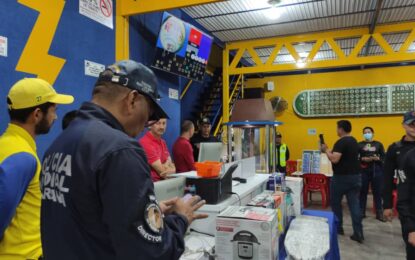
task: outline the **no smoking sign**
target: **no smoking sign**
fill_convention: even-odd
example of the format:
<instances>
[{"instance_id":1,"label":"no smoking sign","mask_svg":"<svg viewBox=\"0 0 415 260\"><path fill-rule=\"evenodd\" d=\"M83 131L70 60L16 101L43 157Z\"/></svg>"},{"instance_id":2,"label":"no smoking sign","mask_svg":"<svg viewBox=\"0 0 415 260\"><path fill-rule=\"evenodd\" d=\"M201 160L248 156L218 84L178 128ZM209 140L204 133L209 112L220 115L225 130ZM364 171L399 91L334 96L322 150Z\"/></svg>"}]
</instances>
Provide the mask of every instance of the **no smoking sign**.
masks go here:
<instances>
[{"instance_id":1,"label":"no smoking sign","mask_svg":"<svg viewBox=\"0 0 415 260\"><path fill-rule=\"evenodd\" d=\"M110 17L112 14L112 5L111 0L100 0L100 7L102 14L106 17Z\"/></svg>"}]
</instances>

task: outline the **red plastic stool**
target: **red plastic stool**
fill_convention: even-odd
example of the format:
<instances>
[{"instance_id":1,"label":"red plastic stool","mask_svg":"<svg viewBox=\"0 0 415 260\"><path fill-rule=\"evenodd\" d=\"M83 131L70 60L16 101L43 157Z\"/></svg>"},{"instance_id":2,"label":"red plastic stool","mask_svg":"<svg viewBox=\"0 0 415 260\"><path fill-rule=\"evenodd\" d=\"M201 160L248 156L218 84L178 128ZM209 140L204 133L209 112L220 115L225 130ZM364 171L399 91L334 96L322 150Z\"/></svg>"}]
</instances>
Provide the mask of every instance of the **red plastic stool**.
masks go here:
<instances>
[{"instance_id":1,"label":"red plastic stool","mask_svg":"<svg viewBox=\"0 0 415 260\"><path fill-rule=\"evenodd\" d=\"M398 215L397 206L397 200L398 198L397 191L396 189L392 192L393 208L394 216L397 216ZM375 215L376 213L376 204L374 199L373 200L373 204L372 211Z\"/></svg>"},{"instance_id":2,"label":"red plastic stool","mask_svg":"<svg viewBox=\"0 0 415 260\"><path fill-rule=\"evenodd\" d=\"M322 206L327 209L329 199L329 195L328 190L329 190L328 183L328 178L323 174L303 174L304 184L303 193L303 197L304 207L306 208L308 204L308 194L312 192L320 192L322 197Z\"/></svg>"}]
</instances>

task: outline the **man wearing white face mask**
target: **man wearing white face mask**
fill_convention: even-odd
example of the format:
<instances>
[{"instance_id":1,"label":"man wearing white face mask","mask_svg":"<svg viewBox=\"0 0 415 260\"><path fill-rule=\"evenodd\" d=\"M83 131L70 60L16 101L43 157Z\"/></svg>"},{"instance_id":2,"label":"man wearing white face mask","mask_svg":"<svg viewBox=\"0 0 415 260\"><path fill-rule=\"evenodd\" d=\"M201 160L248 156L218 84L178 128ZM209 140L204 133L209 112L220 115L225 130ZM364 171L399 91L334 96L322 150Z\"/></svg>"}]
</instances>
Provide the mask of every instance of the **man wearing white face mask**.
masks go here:
<instances>
[{"instance_id":1,"label":"man wearing white face mask","mask_svg":"<svg viewBox=\"0 0 415 260\"><path fill-rule=\"evenodd\" d=\"M364 141L359 143L359 154L360 164L362 175L362 186L360 196L360 205L363 219L366 217L366 210L368 190L370 185L373 193L376 210L376 217L379 221L386 222L383 215L382 202L381 194L382 196L383 172L383 161L385 156L385 152L382 143L373 140L374 132L372 127L367 126L363 129L363 133Z\"/></svg>"}]
</instances>

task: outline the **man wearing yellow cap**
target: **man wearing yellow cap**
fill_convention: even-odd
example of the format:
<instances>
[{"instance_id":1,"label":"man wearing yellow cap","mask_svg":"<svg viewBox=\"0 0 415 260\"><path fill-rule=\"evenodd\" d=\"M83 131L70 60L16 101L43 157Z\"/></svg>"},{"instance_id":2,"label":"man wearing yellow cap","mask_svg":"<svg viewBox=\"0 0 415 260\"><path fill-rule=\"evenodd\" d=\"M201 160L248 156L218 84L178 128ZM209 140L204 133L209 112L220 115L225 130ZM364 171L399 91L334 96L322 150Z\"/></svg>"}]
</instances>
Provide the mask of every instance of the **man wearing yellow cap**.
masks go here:
<instances>
[{"instance_id":1,"label":"man wearing yellow cap","mask_svg":"<svg viewBox=\"0 0 415 260\"><path fill-rule=\"evenodd\" d=\"M56 104L70 104L75 99L71 96L58 94L49 83L41 79L33 78L26 78L17 82L9 91L7 99L10 122L6 130L0 138L0 255L0 259L37 259L42 256L40 233L40 215L41 195L39 177L41 166L36 151L35 136L48 133L51 126L56 118Z\"/></svg>"}]
</instances>

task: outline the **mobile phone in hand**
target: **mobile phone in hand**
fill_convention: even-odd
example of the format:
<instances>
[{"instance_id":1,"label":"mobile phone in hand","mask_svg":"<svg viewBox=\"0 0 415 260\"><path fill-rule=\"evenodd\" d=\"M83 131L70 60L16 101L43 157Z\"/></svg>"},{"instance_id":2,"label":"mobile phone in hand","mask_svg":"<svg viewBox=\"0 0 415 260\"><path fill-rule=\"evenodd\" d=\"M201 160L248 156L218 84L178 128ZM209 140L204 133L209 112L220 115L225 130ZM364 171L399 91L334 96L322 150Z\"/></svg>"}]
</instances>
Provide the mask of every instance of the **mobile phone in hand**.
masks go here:
<instances>
[{"instance_id":1,"label":"mobile phone in hand","mask_svg":"<svg viewBox=\"0 0 415 260\"><path fill-rule=\"evenodd\" d=\"M324 135L322 134L319 135L320 143L321 145L325 144L324 137Z\"/></svg>"}]
</instances>

